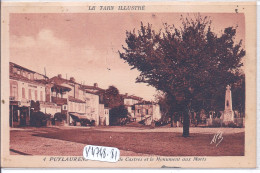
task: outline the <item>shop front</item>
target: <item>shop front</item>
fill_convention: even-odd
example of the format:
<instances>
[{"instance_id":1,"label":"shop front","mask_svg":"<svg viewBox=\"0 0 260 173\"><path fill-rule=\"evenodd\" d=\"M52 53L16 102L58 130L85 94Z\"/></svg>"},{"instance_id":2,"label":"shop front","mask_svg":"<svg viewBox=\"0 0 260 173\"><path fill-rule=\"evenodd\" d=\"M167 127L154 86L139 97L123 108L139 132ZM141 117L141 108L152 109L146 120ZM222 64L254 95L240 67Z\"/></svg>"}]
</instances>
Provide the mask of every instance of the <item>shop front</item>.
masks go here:
<instances>
[{"instance_id":1,"label":"shop front","mask_svg":"<svg viewBox=\"0 0 260 173\"><path fill-rule=\"evenodd\" d=\"M18 127L29 126L30 124L30 102L29 100L13 101L10 100L9 112L10 114L10 127Z\"/></svg>"}]
</instances>

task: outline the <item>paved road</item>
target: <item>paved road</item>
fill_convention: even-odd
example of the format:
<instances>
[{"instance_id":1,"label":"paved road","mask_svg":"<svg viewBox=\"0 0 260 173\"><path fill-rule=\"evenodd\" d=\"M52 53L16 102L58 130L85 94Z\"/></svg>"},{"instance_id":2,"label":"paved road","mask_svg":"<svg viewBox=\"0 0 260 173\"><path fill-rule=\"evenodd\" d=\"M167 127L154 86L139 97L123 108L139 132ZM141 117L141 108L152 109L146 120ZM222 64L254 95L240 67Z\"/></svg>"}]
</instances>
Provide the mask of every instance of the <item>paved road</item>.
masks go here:
<instances>
[{"instance_id":1,"label":"paved road","mask_svg":"<svg viewBox=\"0 0 260 173\"><path fill-rule=\"evenodd\" d=\"M90 142L96 142L104 145L106 144L115 145L120 148L121 156L137 156L152 155L148 153L161 153L162 151L156 151L162 148L167 155L170 150L173 153L179 152L180 148L185 146L187 147L196 146L195 152L202 150L213 155L229 155L226 151L231 152L227 149L236 147L238 148L229 154L240 155L243 151L243 138L237 137L244 133L244 128L190 128L190 133L195 137L185 140L181 137L182 128L157 128L151 129L148 127L139 128L141 127L79 127L65 126L63 127L36 128L32 127L24 128L12 128L10 132L10 153L18 155L44 155L67 156L82 156L83 148ZM209 145L211 139L217 132L222 132L224 136L228 138L216 149L214 149L215 154L211 151L213 146ZM146 151L144 150L148 148L142 145L152 145L154 152ZM238 146L229 146L234 142ZM177 142L172 143L169 138L170 138ZM110 138L107 139L107 135L111 135ZM170 147L173 143L175 147ZM134 141L133 138L137 138ZM163 143L166 146L162 146Z\"/></svg>"}]
</instances>

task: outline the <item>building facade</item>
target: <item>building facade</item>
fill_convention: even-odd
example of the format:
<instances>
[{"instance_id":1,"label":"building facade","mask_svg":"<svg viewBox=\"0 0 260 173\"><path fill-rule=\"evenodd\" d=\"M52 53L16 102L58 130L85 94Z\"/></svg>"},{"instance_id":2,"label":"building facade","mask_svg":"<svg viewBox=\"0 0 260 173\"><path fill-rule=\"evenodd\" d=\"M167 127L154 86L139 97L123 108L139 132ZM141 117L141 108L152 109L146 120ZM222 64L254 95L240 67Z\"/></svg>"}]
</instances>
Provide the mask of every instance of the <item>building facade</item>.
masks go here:
<instances>
[{"instance_id":1,"label":"building facade","mask_svg":"<svg viewBox=\"0 0 260 173\"><path fill-rule=\"evenodd\" d=\"M23 126L30 125L31 109L31 105L32 101L35 102L39 102L40 106L45 104L46 100L46 89L45 84L48 79L49 78L44 75L38 73L21 66L11 62L9 64L10 98L9 97L10 103L10 125L11 127L18 126Z\"/></svg>"},{"instance_id":2,"label":"building facade","mask_svg":"<svg viewBox=\"0 0 260 173\"><path fill-rule=\"evenodd\" d=\"M98 125L99 123L99 95L93 92L87 91L85 91L86 108L86 113L89 118L90 119L95 121L95 125Z\"/></svg>"},{"instance_id":3,"label":"building facade","mask_svg":"<svg viewBox=\"0 0 260 173\"><path fill-rule=\"evenodd\" d=\"M135 109L134 105L138 104L139 103L143 100L141 97L139 97L132 95L128 95L128 93L127 93L123 95L121 95L123 99L124 105L128 111L128 114L132 116L130 117L133 117L134 119L135 115Z\"/></svg>"},{"instance_id":4,"label":"building facade","mask_svg":"<svg viewBox=\"0 0 260 173\"><path fill-rule=\"evenodd\" d=\"M154 121L159 121L161 119L162 115L160 111L160 106L157 104L156 104L149 102L143 102L135 105L135 115L136 121L144 121L144 124L149 125Z\"/></svg>"},{"instance_id":5,"label":"building facade","mask_svg":"<svg viewBox=\"0 0 260 173\"><path fill-rule=\"evenodd\" d=\"M72 76L69 80L65 79L59 74L59 75L54 77L50 79L51 87L51 101L55 103L60 106L61 106L61 113L66 115L66 124L69 125L75 124L74 122L81 118L85 116L86 112L86 102L84 99L84 91L79 83L78 84Z\"/></svg>"}]
</instances>

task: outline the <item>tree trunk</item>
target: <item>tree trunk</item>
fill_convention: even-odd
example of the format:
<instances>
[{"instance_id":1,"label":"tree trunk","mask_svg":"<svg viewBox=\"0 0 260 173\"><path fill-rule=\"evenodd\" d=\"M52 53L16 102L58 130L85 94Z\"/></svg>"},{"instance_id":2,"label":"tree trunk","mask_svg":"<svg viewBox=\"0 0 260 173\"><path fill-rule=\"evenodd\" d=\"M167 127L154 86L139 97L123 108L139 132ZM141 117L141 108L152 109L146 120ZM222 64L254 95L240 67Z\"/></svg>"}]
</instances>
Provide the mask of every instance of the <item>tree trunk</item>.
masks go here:
<instances>
[{"instance_id":1,"label":"tree trunk","mask_svg":"<svg viewBox=\"0 0 260 173\"><path fill-rule=\"evenodd\" d=\"M189 109L185 109L183 117L183 135L181 136L185 137L189 137L189 128L190 122L189 113Z\"/></svg>"}]
</instances>

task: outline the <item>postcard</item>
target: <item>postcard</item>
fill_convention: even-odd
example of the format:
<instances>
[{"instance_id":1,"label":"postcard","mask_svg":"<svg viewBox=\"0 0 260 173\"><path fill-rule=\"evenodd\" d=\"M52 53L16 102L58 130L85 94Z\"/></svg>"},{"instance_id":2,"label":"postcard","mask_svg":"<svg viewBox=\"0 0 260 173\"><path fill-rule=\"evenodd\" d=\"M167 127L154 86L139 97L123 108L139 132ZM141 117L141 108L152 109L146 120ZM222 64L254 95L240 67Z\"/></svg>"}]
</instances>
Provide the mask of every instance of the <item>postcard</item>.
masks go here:
<instances>
[{"instance_id":1,"label":"postcard","mask_svg":"<svg viewBox=\"0 0 260 173\"><path fill-rule=\"evenodd\" d=\"M250 2L74 2L2 2L1 7L1 167L80 168L256 168L256 2Z\"/></svg>"}]
</instances>

